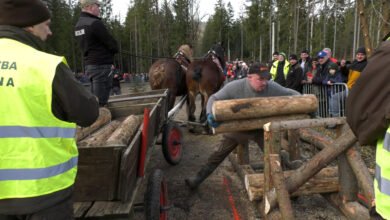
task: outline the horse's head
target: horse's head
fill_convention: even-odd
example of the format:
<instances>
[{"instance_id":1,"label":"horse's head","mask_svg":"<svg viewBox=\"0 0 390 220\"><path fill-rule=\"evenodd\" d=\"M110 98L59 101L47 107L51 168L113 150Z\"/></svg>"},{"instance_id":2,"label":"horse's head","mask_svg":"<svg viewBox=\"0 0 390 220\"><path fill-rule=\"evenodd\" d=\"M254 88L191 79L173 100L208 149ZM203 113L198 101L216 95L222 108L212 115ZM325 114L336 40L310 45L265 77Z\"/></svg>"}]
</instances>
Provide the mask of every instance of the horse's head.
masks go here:
<instances>
[{"instance_id":1,"label":"horse's head","mask_svg":"<svg viewBox=\"0 0 390 220\"><path fill-rule=\"evenodd\" d=\"M215 44L211 47L211 48L209 52L210 54L210 52L215 54L218 58L221 63L223 69L224 67L225 69L225 54L224 56L225 50L221 43L217 43Z\"/></svg>"},{"instance_id":2,"label":"horse's head","mask_svg":"<svg viewBox=\"0 0 390 220\"><path fill-rule=\"evenodd\" d=\"M184 44L179 47L178 51L174 56L174 57L179 64L183 67L188 67L189 65L193 60L193 53L192 46L187 44Z\"/></svg>"}]
</instances>

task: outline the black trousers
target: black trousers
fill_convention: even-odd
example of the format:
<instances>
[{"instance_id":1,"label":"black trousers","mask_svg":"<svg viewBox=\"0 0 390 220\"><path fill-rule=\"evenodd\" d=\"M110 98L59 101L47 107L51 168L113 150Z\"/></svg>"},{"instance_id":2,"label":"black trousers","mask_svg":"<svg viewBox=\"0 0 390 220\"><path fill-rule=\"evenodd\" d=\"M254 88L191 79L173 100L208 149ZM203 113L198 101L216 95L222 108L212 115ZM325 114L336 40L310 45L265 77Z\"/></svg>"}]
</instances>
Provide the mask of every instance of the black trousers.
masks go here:
<instances>
[{"instance_id":1,"label":"black trousers","mask_svg":"<svg viewBox=\"0 0 390 220\"><path fill-rule=\"evenodd\" d=\"M98 97L99 101L99 105L102 106L106 105L109 97L111 88L112 86L113 72L111 68L112 65L88 65L85 67L85 71L89 78L91 82L91 92Z\"/></svg>"},{"instance_id":2,"label":"black trousers","mask_svg":"<svg viewBox=\"0 0 390 220\"><path fill-rule=\"evenodd\" d=\"M37 211L39 212L29 214L21 215L1 215L0 213L0 220L70 220L74 219L73 214L73 201L70 196L68 199L64 200L63 201L43 210Z\"/></svg>"},{"instance_id":3,"label":"black trousers","mask_svg":"<svg viewBox=\"0 0 390 220\"><path fill-rule=\"evenodd\" d=\"M217 167L239 144L248 147L248 143L250 139L256 142L258 146L262 149L264 144L263 130L255 130L253 131L243 132L239 132L227 133L223 135L222 139L218 144L218 149L214 152L212 153L208 159L207 165Z\"/></svg>"}]
</instances>

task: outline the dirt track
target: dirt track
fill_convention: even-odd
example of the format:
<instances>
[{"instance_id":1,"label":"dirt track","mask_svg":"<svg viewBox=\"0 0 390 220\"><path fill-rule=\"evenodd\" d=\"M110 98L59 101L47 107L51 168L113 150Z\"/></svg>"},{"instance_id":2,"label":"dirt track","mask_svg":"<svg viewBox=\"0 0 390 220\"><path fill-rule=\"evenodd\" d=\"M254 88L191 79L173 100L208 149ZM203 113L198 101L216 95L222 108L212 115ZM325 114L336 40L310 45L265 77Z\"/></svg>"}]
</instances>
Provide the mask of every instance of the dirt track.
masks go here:
<instances>
[{"instance_id":1,"label":"dirt track","mask_svg":"<svg viewBox=\"0 0 390 220\"><path fill-rule=\"evenodd\" d=\"M225 160L209 178L205 180L201 186L196 191L192 191L187 188L184 183L185 178L196 173L202 165L206 162L208 157L214 149L220 137L219 135L215 136L190 133L183 123L182 128L184 139L184 154L181 163L175 166L170 165L165 161L159 144L154 149L147 173L151 173L152 169L162 169L168 184L169 200L172 206L169 212L169 219L186 219L190 220L195 219L223 220L228 219L261 219L259 214L256 209L254 203L249 201L243 184L235 172L229 160ZM327 203L325 199L319 195L300 197L292 201L296 219L345 219L339 212ZM251 158L252 162L257 160L261 153L254 144L251 147L251 155L257 155ZM186 120L185 105L176 117L176 120ZM144 219L142 209L136 209L134 214L133 219ZM138 195L137 202L143 202L143 188ZM201 106L199 96L197 106ZM199 115L199 108L196 115Z\"/></svg>"}]
</instances>

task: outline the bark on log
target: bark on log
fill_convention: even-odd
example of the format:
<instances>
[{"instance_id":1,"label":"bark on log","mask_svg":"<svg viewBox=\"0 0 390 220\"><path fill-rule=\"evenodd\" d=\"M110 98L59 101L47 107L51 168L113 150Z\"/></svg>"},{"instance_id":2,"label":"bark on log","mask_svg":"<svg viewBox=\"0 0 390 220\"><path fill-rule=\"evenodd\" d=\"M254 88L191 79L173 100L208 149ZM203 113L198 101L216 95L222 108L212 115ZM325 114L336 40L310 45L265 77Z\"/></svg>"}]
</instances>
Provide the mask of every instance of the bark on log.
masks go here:
<instances>
[{"instance_id":1,"label":"bark on log","mask_svg":"<svg viewBox=\"0 0 390 220\"><path fill-rule=\"evenodd\" d=\"M120 125L110 136L107 140L106 143L107 146L118 146L127 145L133 137L134 136L142 121L143 116L129 115Z\"/></svg>"},{"instance_id":2,"label":"bark on log","mask_svg":"<svg viewBox=\"0 0 390 220\"><path fill-rule=\"evenodd\" d=\"M217 128L213 128L212 130L214 134L222 133L227 132L244 131L260 129L263 129L264 124L271 122L284 121L293 120L308 119L310 116L306 114L295 114L293 115L274 116L272 117L258 118L239 120L226 121L220 124Z\"/></svg>"},{"instance_id":3,"label":"bark on log","mask_svg":"<svg viewBox=\"0 0 390 220\"><path fill-rule=\"evenodd\" d=\"M75 137L77 142L83 139L105 125L110 122L112 117L109 109L102 107L103 108L99 108L99 115L97 119L91 126L87 127L77 127L76 132L76 137Z\"/></svg>"},{"instance_id":4,"label":"bark on log","mask_svg":"<svg viewBox=\"0 0 390 220\"><path fill-rule=\"evenodd\" d=\"M351 167L347 160L345 153L344 153L340 155L339 155L337 159L338 160L339 174L339 181L340 185L339 196L343 203L350 202L355 202L357 198L358 189L357 180Z\"/></svg>"},{"instance_id":5,"label":"bark on log","mask_svg":"<svg viewBox=\"0 0 390 220\"><path fill-rule=\"evenodd\" d=\"M323 193L336 192L339 190L338 169L337 167L327 167L322 170L303 185L295 192L291 194L292 197L296 196L309 195L319 193ZM245 176L245 185L248 195L250 201L257 201L261 200L264 194L264 186L263 188L264 180L264 175L258 173L256 174L249 174ZM284 171L283 174L285 178L287 178L292 175L295 171L293 169L289 171Z\"/></svg>"},{"instance_id":6,"label":"bark on log","mask_svg":"<svg viewBox=\"0 0 390 220\"><path fill-rule=\"evenodd\" d=\"M89 137L79 142L78 145L80 147L90 147L95 146L93 147L105 146L105 143L107 139L115 130L120 125L120 121L117 121L115 120L103 127Z\"/></svg>"},{"instance_id":7,"label":"bark on log","mask_svg":"<svg viewBox=\"0 0 390 220\"><path fill-rule=\"evenodd\" d=\"M298 129L299 135L302 140L310 143L317 147L318 149L322 149L326 147L324 146L331 146L332 139L310 128L300 128L302 129Z\"/></svg>"},{"instance_id":8,"label":"bark on log","mask_svg":"<svg viewBox=\"0 0 390 220\"><path fill-rule=\"evenodd\" d=\"M366 220L370 219L369 210L357 202L342 202L337 193L333 193L331 194L323 195L330 203L341 211L348 219L359 220Z\"/></svg>"},{"instance_id":9,"label":"bark on log","mask_svg":"<svg viewBox=\"0 0 390 220\"><path fill-rule=\"evenodd\" d=\"M298 114L305 114L317 111L318 106L318 102L315 95L303 95L301 96L287 96L269 97L253 98L241 99L227 100L217 101L213 103L212 109L212 113L216 121L222 121L242 119L258 118L281 115Z\"/></svg>"},{"instance_id":10,"label":"bark on log","mask_svg":"<svg viewBox=\"0 0 390 220\"><path fill-rule=\"evenodd\" d=\"M294 217L293 210L291 205L290 196L286 187L284 180L283 172L281 166L280 159L278 154L271 154L270 157L271 175L273 184L276 190L277 197L280 211L282 216L282 219L294 219Z\"/></svg>"},{"instance_id":11,"label":"bark on log","mask_svg":"<svg viewBox=\"0 0 390 220\"><path fill-rule=\"evenodd\" d=\"M342 136L331 142L331 146L326 146L322 151L317 154L309 161L298 169L297 169L295 173L286 179L286 185L288 190L290 194L293 193L301 186L328 164L331 162L339 155L347 149L351 147L357 140L356 138L349 128ZM272 190L267 192L264 197L268 202L271 210L276 204L276 194L274 190ZM265 207L262 203L260 207ZM348 126L347 124L342 126Z\"/></svg>"},{"instance_id":12,"label":"bark on log","mask_svg":"<svg viewBox=\"0 0 390 220\"><path fill-rule=\"evenodd\" d=\"M360 187L364 196L368 201L368 204L367 204L370 208L374 206L374 202L375 198L374 193L374 187L373 180L371 176L370 171L367 167L362 159L360 154L358 150L357 151L356 146L355 146L351 148L346 152L347 158L347 159L356 177Z\"/></svg>"}]
</instances>

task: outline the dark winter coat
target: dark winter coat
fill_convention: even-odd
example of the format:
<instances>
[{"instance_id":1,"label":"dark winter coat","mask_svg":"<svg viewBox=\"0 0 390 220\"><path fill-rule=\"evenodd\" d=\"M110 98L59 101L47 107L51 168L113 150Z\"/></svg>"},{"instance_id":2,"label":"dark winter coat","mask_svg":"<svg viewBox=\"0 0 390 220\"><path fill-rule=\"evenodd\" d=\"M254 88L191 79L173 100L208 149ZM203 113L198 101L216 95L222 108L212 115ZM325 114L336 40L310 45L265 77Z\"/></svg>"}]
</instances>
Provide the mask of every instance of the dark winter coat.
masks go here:
<instances>
[{"instance_id":1,"label":"dark winter coat","mask_svg":"<svg viewBox=\"0 0 390 220\"><path fill-rule=\"evenodd\" d=\"M294 64L296 65L290 66L290 69L287 75L286 83L286 87L288 88L293 89L301 93L303 88L302 81L304 78L303 71L301 67L298 63Z\"/></svg>"},{"instance_id":2,"label":"dark winter coat","mask_svg":"<svg viewBox=\"0 0 390 220\"><path fill-rule=\"evenodd\" d=\"M318 64L317 66L317 70L315 76L313 78L312 82L313 84L322 85L323 80L325 80L328 74L329 70L329 65L331 62L332 61L328 60L323 64Z\"/></svg>"},{"instance_id":3,"label":"dark winter coat","mask_svg":"<svg viewBox=\"0 0 390 220\"><path fill-rule=\"evenodd\" d=\"M85 12L81 12L80 17L75 27L75 35L83 53L84 65L109 65L114 63L114 56L118 51L118 46L116 40L111 36L103 23L100 18Z\"/></svg>"},{"instance_id":4,"label":"dark winter coat","mask_svg":"<svg viewBox=\"0 0 390 220\"><path fill-rule=\"evenodd\" d=\"M383 138L390 123L390 64L390 40L382 43L378 49L374 53L369 60L366 67L350 91L346 105L346 114L348 123L362 145L368 144L375 145L378 138Z\"/></svg>"}]
</instances>

